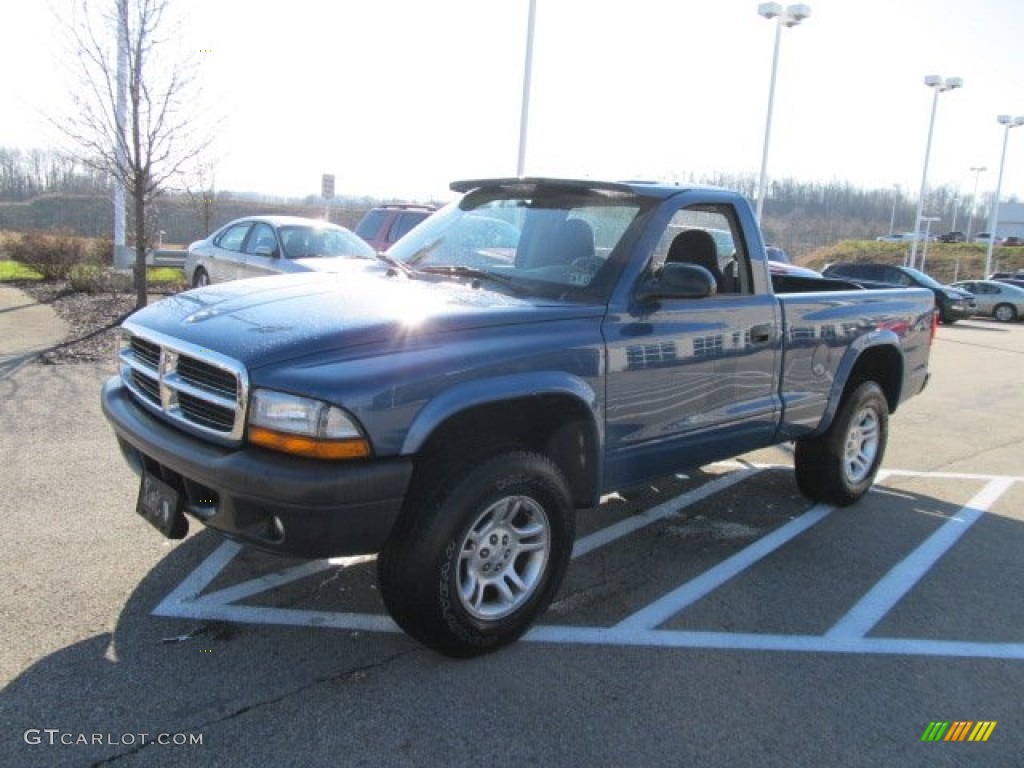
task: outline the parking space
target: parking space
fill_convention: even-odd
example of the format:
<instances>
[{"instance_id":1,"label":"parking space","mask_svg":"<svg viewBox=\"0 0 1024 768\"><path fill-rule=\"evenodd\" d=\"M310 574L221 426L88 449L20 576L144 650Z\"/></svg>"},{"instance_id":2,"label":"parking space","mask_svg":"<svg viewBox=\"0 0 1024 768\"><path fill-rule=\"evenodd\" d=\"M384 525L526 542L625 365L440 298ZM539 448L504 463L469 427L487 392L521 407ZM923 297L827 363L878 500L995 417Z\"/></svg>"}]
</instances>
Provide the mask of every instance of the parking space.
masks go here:
<instances>
[{"instance_id":1,"label":"parking space","mask_svg":"<svg viewBox=\"0 0 1024 768\"><path fill-rule=\"evenodd\" d=\"M959 587L964 572L953 565L951 578L940 565L961 547L984 547L988 564L1002 577L1024 583L1024 571L1016 557L993 558L989 540L1024 540L1024 521L1011 497L1024 478L887 470L872 495L852 510L808 505L795 495L789 466L715 465L695 477L675 476L646 492L638 509L630 499L615 495L592 517L605 519L596 529L585 512L568 584L545 618L525 639L538 642L816 652L909 654L1024 659L1024 632L1007 634L1005 623L996 618L994 637L975 621L947 626L945 633L916 626L900 633L901 616L918 616L941 595L935 617L971 610L983 618L1017 615L1021 608L1018 594L980 589L989 599L979 605L977 588ZM373 557L325 560L268 570L280 560L256 553L239 560L243 547L226 541L155 607L154 615L189 619L316 627L326 630L399 631L385 614L375 590ZM782 612L775 606L777 596L786 595ZM966 535L988 517L973 538ZM296 595L307 595L299 608Z\"/></svg>"}]
</instances>

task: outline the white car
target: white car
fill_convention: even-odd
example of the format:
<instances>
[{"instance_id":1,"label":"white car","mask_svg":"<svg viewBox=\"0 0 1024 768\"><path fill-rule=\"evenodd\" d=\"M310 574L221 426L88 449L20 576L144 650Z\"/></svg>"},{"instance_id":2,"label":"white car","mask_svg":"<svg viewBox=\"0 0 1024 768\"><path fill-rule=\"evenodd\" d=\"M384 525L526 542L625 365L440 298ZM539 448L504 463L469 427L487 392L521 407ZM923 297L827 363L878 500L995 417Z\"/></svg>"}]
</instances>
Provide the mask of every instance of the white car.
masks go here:
<instances>
[{"instance_id":1,"label":"white car","mask_svg":"<svg viewBox=\"0 0 1024 768\"><path fill-rule=\"evenodd\" d=\"M214 283L264 275L308 271L336 271L339 263L357 259L377 263L376 254L372 247L348 229L321 220L289 216L252 216L238 219L226 224L207 238L194 242L189 246L184 268L187 279L194 288Z\"/></svg>"},{"instance_id":2,"label":"white car","mask_svg":"<svg viewBox=\"0 0 1024 768\"><path fill-rule=\"evenodd\" d=\"M876 241L883 242L912 242L914 239L914 232L904 232L902 233L896 233L875 237ZM935 235L922 233L918 234L917 238L918 242L933 241L937 239Z\"/></svg>"},{"instance_id":3,"label":"white car","mask_svg":"<svg viewBox=\"0 0 1024 768\"><path fill-rule=\"evenodd\" d=\"M1024 317L1024 288L992 280L976 280L952 283L952 287L968 291L973 294L976 307L975 314L991 316L997 320L1005 322L1012 322Z\"/></svg>"}]
</instances>

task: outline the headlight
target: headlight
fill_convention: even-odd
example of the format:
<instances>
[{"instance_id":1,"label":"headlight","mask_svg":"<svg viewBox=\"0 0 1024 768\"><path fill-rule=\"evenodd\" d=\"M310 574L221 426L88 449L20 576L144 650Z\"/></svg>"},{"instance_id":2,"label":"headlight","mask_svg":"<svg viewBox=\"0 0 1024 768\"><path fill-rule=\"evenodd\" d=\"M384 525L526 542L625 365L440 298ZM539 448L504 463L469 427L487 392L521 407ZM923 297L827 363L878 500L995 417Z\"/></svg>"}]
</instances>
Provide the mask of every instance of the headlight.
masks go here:
<instances>
[{"instance_id":1,"label":"headlight","mask_svg":"<svg viewBox=\"0 0 1024 768\"><path fill-rule=\"evenodd\" d=\"M291 454L324 459L344 459L365 457L371 454L368 441L354 422L343 409L321 401L258 388L253 393L249 412L248 435L250 443L273 450Z\"/></svg>"}]
</instances>

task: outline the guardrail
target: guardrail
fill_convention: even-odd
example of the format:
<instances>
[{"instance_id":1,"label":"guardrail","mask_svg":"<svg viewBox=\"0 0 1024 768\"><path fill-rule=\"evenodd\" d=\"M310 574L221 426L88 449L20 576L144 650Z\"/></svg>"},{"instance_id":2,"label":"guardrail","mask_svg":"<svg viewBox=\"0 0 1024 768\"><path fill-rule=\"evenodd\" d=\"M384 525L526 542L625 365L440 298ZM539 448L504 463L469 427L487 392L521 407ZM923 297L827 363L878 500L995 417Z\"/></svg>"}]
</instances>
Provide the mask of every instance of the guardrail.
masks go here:
<instances>
[{"instance_id":1,"label":"guardrail","mask_svg":"<svg viewBox=\"0 0 1024 768\"><path fill-rule=\"evenodd\" d=\"M151 249L147 254L146 259L147 265L152 266L183 267L187 254L187 250L170 249Z\"/></svg>"}]
</instances>

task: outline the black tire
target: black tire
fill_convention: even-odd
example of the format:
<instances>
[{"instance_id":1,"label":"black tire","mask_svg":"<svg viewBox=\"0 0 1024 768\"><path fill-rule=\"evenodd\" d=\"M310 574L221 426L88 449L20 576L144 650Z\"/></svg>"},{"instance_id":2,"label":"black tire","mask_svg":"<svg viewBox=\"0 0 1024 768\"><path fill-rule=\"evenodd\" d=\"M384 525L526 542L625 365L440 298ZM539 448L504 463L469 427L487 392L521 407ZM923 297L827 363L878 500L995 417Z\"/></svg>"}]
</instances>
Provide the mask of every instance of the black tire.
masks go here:
<instances>
[{"instance_id":1,"label":"black tire","mask_svg":"<svg viewBox=\"0 0 1024 768\"><path fill-rule=\"evenodd\" d=\"M209 276L205 269L200 267L195 270L192 283L194 288L198 288L206 286L210 284Z\"/></svg>"},{"instance_id":2,"label":"black tire","mask_svg":"<svg viewBox=\"0 0 1024 768\"><path fill-rule=\"evenodd\" d=\"M940 320L943 324L948 325L952 325L956 323L958 318L953 317L953 316L946 312L940 312Z\"/></svg>"},{"instance_id":3,"label":"black tire","mask_svg":"<svg viewBox=\"0 0 1024 768\"><path fill-rule=\"evenodd\" d=\"M993 309L993 318L1002 322L1012 322L1016 321L1018 316L1016 308L1010 304L999 304Z\"/></svg>"},{"instance_id":4,"label":"black tire","mask_svg":"<svg viewBox=\"0 0 1024 768\"><path fill-rule=\"evenodd\" d=\"M518 639L550 604L568 568L575 531L575 514L567 484L557 466L542 454L516 450L493 456L449 475L450 481L432 493L425 494L421 504L413 497L378 559L378 575L381 593L389 613L404 631L430 648L448 656L466 658L493 651Z\"/></svg>"},{"instance_id":5,"label":"black tire","mask_svg":"<svg viewBox=\"0 0 1024 768\"><path fill-rule=\"evenodd\" d=\"M795 452L795 476L800 491L811 500L845 507L859 500L871 487L883 458L887 440L888 426L888 403L879 385L872 381L864 381L844 398L829 429L819 437L798 439Z\"/></svg>"}]
</instances>

